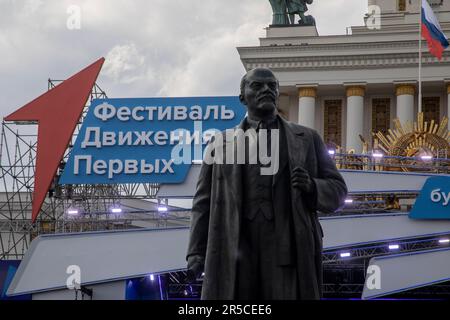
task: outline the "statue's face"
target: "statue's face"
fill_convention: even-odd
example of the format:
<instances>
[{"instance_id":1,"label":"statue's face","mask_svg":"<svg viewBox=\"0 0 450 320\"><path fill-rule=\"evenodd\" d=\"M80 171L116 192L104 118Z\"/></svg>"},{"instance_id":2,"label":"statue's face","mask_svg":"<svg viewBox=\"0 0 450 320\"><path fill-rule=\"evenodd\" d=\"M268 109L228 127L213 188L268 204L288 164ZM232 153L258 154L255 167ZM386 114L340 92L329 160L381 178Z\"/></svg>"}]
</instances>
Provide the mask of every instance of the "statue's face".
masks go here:
<instances>
[{"instance_id":1,"label":"statue's face","mask_svg":"<svg viewBox=\"0 0 450 320\"><path fill-rule=\"evenodd\" d=\"M274 113L276 109L277 100L279 95L279 86L278 81L270 69L259 68L250 71L247 75L247 79L244 91L240 98L242 103L247 106L249 113L262 116Z\"/></svg>"}]
</instances>

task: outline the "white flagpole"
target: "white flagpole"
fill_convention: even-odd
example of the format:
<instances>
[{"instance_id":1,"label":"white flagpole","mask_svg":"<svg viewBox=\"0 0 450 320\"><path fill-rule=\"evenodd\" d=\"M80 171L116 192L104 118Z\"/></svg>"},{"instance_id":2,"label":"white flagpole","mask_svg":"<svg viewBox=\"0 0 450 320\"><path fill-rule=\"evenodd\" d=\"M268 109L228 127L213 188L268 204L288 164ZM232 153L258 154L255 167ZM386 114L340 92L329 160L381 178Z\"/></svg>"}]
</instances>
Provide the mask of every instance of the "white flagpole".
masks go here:
<instances>
[{"instance_id":1,"label":"white flagpole","mask_svg":"<svg viewBox=\"0 0 450 320\"><path fill-rule=\"evenodd\" d=\"M419 80L418 78L419 85L418 106L418 112L421 113L422 111L422 4L420 0L420 4L419 25Z\"/></svg>"}]
</instances>

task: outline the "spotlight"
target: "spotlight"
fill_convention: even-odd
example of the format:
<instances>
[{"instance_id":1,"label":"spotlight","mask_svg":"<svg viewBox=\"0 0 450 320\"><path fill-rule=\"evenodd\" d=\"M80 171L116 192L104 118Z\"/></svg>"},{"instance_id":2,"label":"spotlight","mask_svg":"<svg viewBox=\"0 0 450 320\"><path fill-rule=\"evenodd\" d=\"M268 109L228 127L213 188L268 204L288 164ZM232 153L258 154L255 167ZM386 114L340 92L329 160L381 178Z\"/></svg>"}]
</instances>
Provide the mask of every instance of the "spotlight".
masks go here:
<instances>
[{"instance_id":1,"label":"spotlight","mask_svg":"<svg viewBox=\"0 0 450 320\"><path fill-rule=\"evenodd\" d=\"M429 161L433 159L433 156L429 155L425 155L421 156L421 159L424 161Z\"/></svg>"},{"instance_id":2,"label":"spotlight","mask_svg":"<svg viewBox=\"0 0 450 320\"><path fill-rule=\"evenodd\" d=\"M79 210L77 209L68 209L67 214L70 216L77 216L79 214Z\"/></svg>"},{"instance_id":3,"label":"spotlight","mask_svg":"<svg viewBox=\"0 0 450 320\"><path fill-rule=\"evenodd\" d=\"M120 208L112 208L111 211L112 213L116 213L117 214L122 213L122 209Z\"/></svg>"},{"instance_id":4,"label":"spotlight","mask_svg":"<svg viewBox=\"0 0 450 320\"><path fill-rule=\"evenodd\" d=\"M329 155L333 155L332 156L336 154L335 150L328 150Z\"/></svg>"},{"instance_id":5,"label":"spotlight","mask_svg":"<svg viewBox=\"0 0 450 320\"><path fill-rule=\"evenodd\" d=\"M441 244L449 244L450 243L450 239L446 238L444 239L440 239L439 242Z\"/></svg>"},{"instance_id":6,"label":"spotlight","mask_svg":"<svg viewBox=\"0 0 450 320\"><path fill-rule=\"evenodd\" d=\"M351 253L349 252L343 252L345 253L341 253L340 256L342 258L347 258L351 257Z\"/></svg>"},{"instance_id":7,"label":"spotlight","mask_svg":"<svg viewBox=\"0 0 450 320\"><path fill-rule=\"evenodd\" d=\"M399 250L400 248L401 247L397 244L391 244L393 245L389 245L389 250Z\"/></svg>"},{"instance_id":8,"label":"spotlight","mask_svg":"<svg viewBox=\"0 0 450 320\"><path fill-rule=\"evenodd\" d=\"M347 204L353 204L353 199L346 199L345 202Z\"/></svg>"},{"instance_id":9,"label":"spotlight","mask_svg":"<svg viewBox=\"0 0 450 320\"><path fill-rule=\"evenodd\" d=\"M158 208L158 212L167 212L168 210L169 209L165 206L159 206Z\"/></svg>"},{"instance_id":10,"label":"spotlight","mask_svg":"<svg viewBox=\"0 0 450 320\"><path fill-rule=\"evenodd\" d=\"M373 152L372 155L373 158L375 158L379 159L384 157L384 155L380 152Z\"/></svg>"},{"instance_id":11,"label":"spotlight","mask_svg":"<svg viewBox=\"0 0 450 320\"><path fill-rule=\"evenodd\" d=\"M155 280L154 276L152 273L150 276L150 280L153 281Z\"/></svg>"}]
</instances>

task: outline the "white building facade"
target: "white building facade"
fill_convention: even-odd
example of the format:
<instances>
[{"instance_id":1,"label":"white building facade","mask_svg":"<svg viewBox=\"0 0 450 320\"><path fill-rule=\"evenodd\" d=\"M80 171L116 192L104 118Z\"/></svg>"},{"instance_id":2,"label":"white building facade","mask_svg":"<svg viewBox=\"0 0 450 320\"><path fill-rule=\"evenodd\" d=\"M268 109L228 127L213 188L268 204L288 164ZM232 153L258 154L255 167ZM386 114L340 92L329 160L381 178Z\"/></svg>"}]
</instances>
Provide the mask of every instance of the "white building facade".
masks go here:
<instances>
[{"instance_id":1,"label":"white building facade","mask_svg":"<svg viewBox=\"0 0 450 320\"><path fill-rule=\"evenodd\" d=\"M287 119L315 129L319 132L330 147L337 146L359 153L362 151L362 138L371 142L372 133L380 131L386 133L393 125L393 120L398 117L403 124L416 121L418 110L418 85L420 0L368 0L369 14L374 13L378 7L381 15L366 15L366 26L352 27L350 35L320 36L315 27L293 26L280 27L271 26L266 29L266 37L260 39L260 45L255 47L242 47L238 48L242 63L247 70L257 67L267 67L273 70L280 81L280 111ZM444 117L450 115L450 51L446 50L441 61L429 54L426 40L422 40L422 109L426 121L440 122ZM450 0L429 0L446 34L450 36Z\"/></svg>"}]
</instances>

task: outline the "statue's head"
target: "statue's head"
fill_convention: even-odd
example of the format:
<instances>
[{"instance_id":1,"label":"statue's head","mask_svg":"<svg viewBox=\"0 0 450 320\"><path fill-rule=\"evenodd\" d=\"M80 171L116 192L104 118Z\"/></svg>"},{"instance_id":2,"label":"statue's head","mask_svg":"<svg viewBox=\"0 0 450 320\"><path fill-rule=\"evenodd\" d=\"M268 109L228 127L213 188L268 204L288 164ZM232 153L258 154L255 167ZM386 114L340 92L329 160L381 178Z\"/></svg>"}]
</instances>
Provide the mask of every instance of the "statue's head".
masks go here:
<instances>
[{"instance_id":1,"label":"statue's head","mask_svg":"<svg viewBox=\"0 0 450 320\"><path fill-rule=\"evenodd\" d=\"M279 98L279 83L273 72L269 69L265 68L257 68L249 71L241 80L241 87L240 100L247 108L249 113L264 117L272 114L276 111L278 96Z\"/></svg>"}]
</instances>

